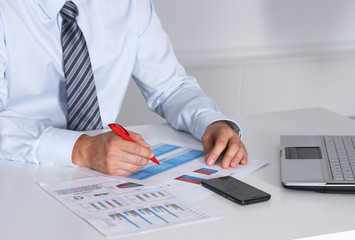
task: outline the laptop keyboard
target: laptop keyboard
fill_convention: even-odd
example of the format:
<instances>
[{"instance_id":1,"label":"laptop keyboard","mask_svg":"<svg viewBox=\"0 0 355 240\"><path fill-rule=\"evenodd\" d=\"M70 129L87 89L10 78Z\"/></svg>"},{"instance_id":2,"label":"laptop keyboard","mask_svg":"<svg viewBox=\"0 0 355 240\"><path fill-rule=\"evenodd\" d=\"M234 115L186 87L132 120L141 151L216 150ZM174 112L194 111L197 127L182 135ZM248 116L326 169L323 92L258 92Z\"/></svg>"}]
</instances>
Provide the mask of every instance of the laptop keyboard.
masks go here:
<instances>
[{"instance_id":1,"label":"laptop keyboard","mask_svg":"<svg viewBox=\"0 0 355 240\"><path fill-rule=\"evenodd\" d=\"M324 136L325 145L327 150L329 163L333 179L337 181L354 181L354 176L353 169L355 172L355 149L354 145L355 141L355 136Z\"/></svg>"}]
</instances>

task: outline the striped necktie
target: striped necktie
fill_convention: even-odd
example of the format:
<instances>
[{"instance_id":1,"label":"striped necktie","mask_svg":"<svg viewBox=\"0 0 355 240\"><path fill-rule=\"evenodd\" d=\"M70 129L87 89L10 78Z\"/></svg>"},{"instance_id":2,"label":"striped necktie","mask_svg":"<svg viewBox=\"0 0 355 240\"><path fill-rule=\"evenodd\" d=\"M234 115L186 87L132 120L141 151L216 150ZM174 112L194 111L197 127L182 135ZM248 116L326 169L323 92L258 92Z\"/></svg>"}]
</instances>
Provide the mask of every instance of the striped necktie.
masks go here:
<instances>
[{"instance_id":1,"label":"striped necktie","mask_svg":"<svg viewBox=\"0 0 355 240\"><path fill-rule=\"evenodd\" d=\"M102 129L102 124L94 79L93 73L90 61L89 54L84 36L78 25L76 19L78 12L76 5L71 1L67 1L60 12L63 18L61 36L63 55L63 67L66 81L66 85L68 109L68 123L67 128L71 130L83 131L88 130Z\"/></svg>"}]
</instances>

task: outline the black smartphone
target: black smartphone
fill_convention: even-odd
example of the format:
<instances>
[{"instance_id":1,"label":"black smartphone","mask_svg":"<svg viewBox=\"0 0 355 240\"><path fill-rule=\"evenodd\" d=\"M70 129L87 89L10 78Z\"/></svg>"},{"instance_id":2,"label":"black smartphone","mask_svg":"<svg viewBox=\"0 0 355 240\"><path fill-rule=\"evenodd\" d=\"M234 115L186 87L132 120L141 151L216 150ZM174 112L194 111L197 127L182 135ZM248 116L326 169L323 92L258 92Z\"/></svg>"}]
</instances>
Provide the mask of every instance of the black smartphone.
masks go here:
<instances>
[{"instance_id":1,"label":"black smartphone","mask_svg":"<svg viewBox=\"0 0 355 240\"><path fill-rule=\"evenodd\" d=\"M271 197L271 195L263 191L241 181L230 176L221 177L212 179L207 179L202 181L202 186L203 186L230 200L239 204L244 205L265 201L269 200Z\"/></svg>"}]
</instances>

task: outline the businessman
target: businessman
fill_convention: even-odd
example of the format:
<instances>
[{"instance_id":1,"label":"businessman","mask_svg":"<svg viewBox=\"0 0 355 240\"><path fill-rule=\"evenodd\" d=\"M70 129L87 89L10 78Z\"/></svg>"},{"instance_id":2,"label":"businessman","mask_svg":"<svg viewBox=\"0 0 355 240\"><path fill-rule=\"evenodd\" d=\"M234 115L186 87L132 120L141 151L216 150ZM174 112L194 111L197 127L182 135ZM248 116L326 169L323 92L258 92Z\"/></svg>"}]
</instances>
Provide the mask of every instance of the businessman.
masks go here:
<instances>
[{"instance_id":1,"label":"businessman","mask_svg":"<svg viewBox=\"0 0 355 240\"><path fill-rule=\"evenodd\" d=\"M150 0L75 0L71 1L59 0L0 0L0 159L4 159L43 164L53 164L67 166L86 166L111 175L126 175L141 169L154 154L148 145L138 133L129 133L138 143L129 142L110 131L93 137L85 134L86 131L104 128L116 119L126 91L129 80L133 78L144 96L150 109L166 119L169 124L176 129L190 132L194 136L202 141L207 164L212 166L223 152L222 168L236 167L240 164L247 164L247 152L240 138L241 133L238 125L221 114L213 100L206 96L194 78L187 75L175 56L170 42L160 23Z\"/></svg>"}]
</instances>

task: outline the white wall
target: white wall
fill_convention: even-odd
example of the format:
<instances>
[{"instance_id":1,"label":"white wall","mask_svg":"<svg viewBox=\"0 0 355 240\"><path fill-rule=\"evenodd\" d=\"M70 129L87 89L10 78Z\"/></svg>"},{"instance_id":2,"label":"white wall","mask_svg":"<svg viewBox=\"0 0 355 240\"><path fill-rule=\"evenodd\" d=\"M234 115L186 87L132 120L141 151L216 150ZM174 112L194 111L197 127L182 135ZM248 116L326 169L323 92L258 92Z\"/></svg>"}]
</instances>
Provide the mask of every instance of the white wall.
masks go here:
<instances>
[{"instance_id":1,"label":"white wall","mask_svg":"<svg viewBox=\"0 0 355 240\"><path fill-rule=\"evenodd\" d=\"M165 29L171 38L176 54L189 73L197 78L207 94L214 98L222 111L227 115L245 114L320 106L348 115L355 115L355 44L355 0L177 0L154 0L156 9ZM119 121L127 125L161 122L164 121L147 110L143 99L133 83L129 87L125 103L119 116ZM134 104L134 112L129 106Z\"/></svg>"}]
</instances>

